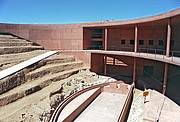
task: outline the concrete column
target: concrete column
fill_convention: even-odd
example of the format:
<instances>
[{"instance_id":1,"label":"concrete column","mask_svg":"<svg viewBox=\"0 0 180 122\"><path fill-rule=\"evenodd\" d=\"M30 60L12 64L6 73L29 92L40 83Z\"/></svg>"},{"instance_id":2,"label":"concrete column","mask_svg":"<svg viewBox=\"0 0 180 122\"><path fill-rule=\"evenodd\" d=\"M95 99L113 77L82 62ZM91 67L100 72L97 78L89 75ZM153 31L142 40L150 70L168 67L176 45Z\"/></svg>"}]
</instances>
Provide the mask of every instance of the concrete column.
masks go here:
<instances>
[{"instance_id":1,"label":"concrete column","mask_svg":"<svg viewBox=\"0 0 180 122\"><path fill-rule=\"evenodd\" d=\"M105 54L104 59L104 75L108 74L107 73L107 56Z\"/></svg>"},{"instance_id":2,"label":"concrete column","mask_svg":"<svg viewBox=\"0 0 180 122\"><path fill-rule=\"evenodd\" d=\"M108 31L106 27L105 30L105 51L107 51L107 43L108 35Z\"/></svg>"},{"instance_id":3,"label":"concrete column","mask_svg":"<svg viewBox=\"0 0 180 122\"><path fill-rule=\"evenodd\" d=\"M167 37L167 42L166 53L166 57L169 57L170 50L170 46L171 34L171 18L168 19L168 24Z\"/></svg>"},{"instance_id":4,"label":"concrete column","mask_svg":"<svg viewBox=\"0 0 180 122\"><path fill-rule=\"evenodd\" d=\"M163 90L163 94L165 94L166 90L167 77L168 71L168 63L165 63L165 66L164 77Z\"/></svg>"},{"instance_id":5,"label":"concrete column","mask_svg":"<svg viewBox=\"0 0 180 122\"><path fill-rule=\"evenodd\" d=\"M134 48L134 52L137 53L138 40L138 28L136 23L135 30L135 41Z\"/></svg>"},{"instance_id":6,"label":"concrete column","mask_svg":"<svg viewBox=\"0 0 180 122\"><path fill-rule=\"evenodd\" d=\"M136 57L134 57L134 61L133 74L133 82L135 88L135 84L136 72Z\"/></svg>"}]
</instances>

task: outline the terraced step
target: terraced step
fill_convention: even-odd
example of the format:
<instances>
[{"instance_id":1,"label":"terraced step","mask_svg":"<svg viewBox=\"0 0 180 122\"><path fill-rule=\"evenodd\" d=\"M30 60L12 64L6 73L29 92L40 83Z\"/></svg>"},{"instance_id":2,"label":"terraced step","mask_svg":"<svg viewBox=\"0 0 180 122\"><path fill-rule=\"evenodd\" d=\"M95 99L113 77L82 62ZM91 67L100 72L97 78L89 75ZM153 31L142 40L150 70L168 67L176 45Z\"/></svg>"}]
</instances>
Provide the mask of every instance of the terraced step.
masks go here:
<instances>
[{"instance_id":1,"label":"terraced step","mask_svg":"<svg viewBox=\"0 0 180 122\"><path fill-rule=\"evenodd\" d=\"M6 35L0 34L0 39L14 39L19 38L11 35Z\"/></svg>"},{"instance_id":2,"label":"terraced step","mask_svg":"<svg viewBox=\"0 0 180 122\"><path fill-rule=\"evenodd\" d=\"M64 63L52 64L46 65L33 71L28 73L27 75L26 73L25 81L32 81L36 79L44 76L51 73L52 74L64 71L73 69L74 68L82 67L83 66L83 62L81 61L78 61L74 62L70 62Z\"/></svg>"},{"instance_id":3,"label":"terraced step","mask_svg":"<svg viewBox=\"0 0 180 122\"><path fill-rule=\"evenodd\" d=\"M16 38L0 38L0 42L27 42L27 40Z\"/></svg>"},{"instance_id":4,"label":"terraced step","mask_svg":"<svg viewBox=\"0 0 180 122\"><path fill-rule=\"evenodd\" d=\"M35 51L20 53L12 54L8 54L0 55L0 71L10 67L14 65L18 64L29 59L44 53L49 51L45 50L33 50ZM46 64L59 63L71 62L75 61L75 57L73 56L56 55L54 55L46 59L44 59L46 62Z\"/></svg>"},{"instance_id":5,"label":"terraced step","mask_svg":"<svg viewBox=\"0 0 180 122\"><path fill-rule=\"evenodd\" d=\"M23 52L27 52L35 50L43 50L43 47L41 46L22 46L16 47L18 46L14 46L10 47L0 47L0 55L5 54L19 53Z\"/></svg>"},{"instance_id":6,"label":"terraced step","mask_svg":"<svg viewBox=\"0 0 180 122\"><path fill-rule=\"evenodd\" d=\"M27 52L23 53L11 54L0 55L0 71L10 67L14 65L18 64L29 59L44 53L48 51L42 50L34 50L36 51ZM51 57L47 59L43 59L46 61L46 64L59 63L71 62L75 61L75 57L73 56L68 56L56 55L56 58L51 58Z\"/></svg>"},{"instance_id":7,"label":"terraced step","mask_svg":"<svg viewBox=\"0 0 180 122\"><path fill-rule=\"evenodd\" d=\"M34 51L19 53L12 54L8 54L0 55L0 71L4 69L8 68L12 66L20 63L34 57L42 54L49 51L45 50L34 50Z\"/></svg>"},{"instance_id":8,"label":"terraced step","mask_svg":"<svg viewBox=\"0 0 180 122\"><path fill-rule=\"evenodd\" d=\"M14 46L32 46L33 44L33 42L0 42L0 47Z\"/></svg>"},{"instance_id":9,"label":"terraced step","mask_svg":"<svg viewBox=\"0 0 180 122\"><path fill-rule=\"evenodd\" d=\"M54 55L50 57L46 59L45 59L47 63L48 64L50 64L55 63L53 64L58 63L65 63L72 62L76 60L74 56L70 56L58 55Z\"/></svg>"},{"instance_id":10,"label":"terraced step","mask_svg":"<svg viewBox=\"0 0 180 122\"><path fill-rule=\"evenodd\" d=\"M57 73L53 74L46 75L38 79L33 81L34 82L26 82L26 83L11 90L1 95L0 96L0 106L3 106L15 101L26 96L38 91L44 88L49 85L53 82L59 81L68 77L74 74L75 73L76 73L80 70L89 69L86 67L81 67L73 69L70 70Z\"/></svg>"}]
</instances>

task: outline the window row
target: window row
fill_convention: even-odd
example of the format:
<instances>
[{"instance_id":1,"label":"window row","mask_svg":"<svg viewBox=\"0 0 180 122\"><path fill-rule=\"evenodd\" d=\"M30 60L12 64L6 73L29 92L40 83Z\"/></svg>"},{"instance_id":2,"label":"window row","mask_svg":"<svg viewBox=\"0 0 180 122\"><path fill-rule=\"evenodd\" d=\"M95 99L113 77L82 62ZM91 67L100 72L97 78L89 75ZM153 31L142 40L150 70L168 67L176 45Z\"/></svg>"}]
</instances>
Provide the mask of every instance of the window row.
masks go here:
<instances>
[{"instance_id":1,"label":"window row","mask_svg":"<svg viewBox=\"0 0 180 122\"><path fill-rule=\"evenodd\" d=\"M165 42L163 41L165 40L159 40L158 43L159 46L163 46ZM153 45L154 44L154 40L149 40L148 46L149 45ZM144 45L144 40L139 40L139 45ZM134 45L135 41L134 40L130 40L130 45ZM125 44L126 42L126 40L121 40L121 44ZM174 46L174 40L171 40L171 46Z\"/></svg>"}]
</instances>

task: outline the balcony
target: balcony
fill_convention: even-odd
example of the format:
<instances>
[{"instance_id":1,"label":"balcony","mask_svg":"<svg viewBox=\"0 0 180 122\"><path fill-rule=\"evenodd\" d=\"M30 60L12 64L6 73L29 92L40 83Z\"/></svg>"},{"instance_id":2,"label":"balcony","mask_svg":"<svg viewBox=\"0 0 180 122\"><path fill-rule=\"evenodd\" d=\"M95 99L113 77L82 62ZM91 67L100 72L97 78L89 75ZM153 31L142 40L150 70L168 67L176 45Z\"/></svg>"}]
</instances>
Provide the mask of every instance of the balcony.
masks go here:
<instances>
[{"instance_id":1,"label":"balcony","mask_svg":"<svg viewBox=\"0 0 180 122\"><path fill-rule=\"evenodd\" d=\"M142 58L151 59L160 61L169 63L174 64L180 66L180 51L170 51L170 56L168 57L166 57L166 50L159 49L145 48L138 48L138 52L136 54L134 51L134 47L125 47L109 46L107 47L107 51L105 51L103 46L96 46L90 45L88 49L89 50L92 52L97 53L106 54L119 55L130 56Z\"/></svg>"}]
</instances>

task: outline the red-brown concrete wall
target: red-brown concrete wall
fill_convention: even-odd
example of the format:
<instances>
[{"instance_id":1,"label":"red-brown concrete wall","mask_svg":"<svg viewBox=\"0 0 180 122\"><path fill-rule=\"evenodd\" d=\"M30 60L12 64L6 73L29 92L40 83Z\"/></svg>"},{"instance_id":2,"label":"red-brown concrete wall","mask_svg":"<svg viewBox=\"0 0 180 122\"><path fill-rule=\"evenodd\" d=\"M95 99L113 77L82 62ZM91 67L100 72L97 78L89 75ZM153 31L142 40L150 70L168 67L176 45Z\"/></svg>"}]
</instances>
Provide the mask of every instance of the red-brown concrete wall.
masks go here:
<instances>
[{"instance_id":1,"label":"red-brown concrete wall","mask_svg":"<svg viewBox=\"0 0 180 122\"><path fill-rule=\"evenodd\" d=\"M108 46L112 46L123 47L133 47L133 45L130 45L130 40L134 40L134 34L135 32L133 27L129 28L116 28L108 29ZM124 40L122 39L126 40L125 44L121 44L121 40Z\"/></svg>"},{"instance_id":2,"label":"red-brown concrete wall","mask_svg":"<svg viewBox=\"0 0 180 122\"><path fill-rule=\"evenodd\" d=\"M79 60L83 61L85 65L89 67L90 69L91 65L91 52L81 51L65 51L59 50L59 53L65 55L73 55L74 56Z\"/></svg>"},{"instance_id":3,"label":"red-brown concrete wall","mask_svg":"<svg viewBox=\"0 0 180 122\"><path fill-rule=\"evenodd\" d=\"M64 25L32 25L14 24L0 24L0 32L8 32L12 34L16 35L34 42L41 45L45 47L45 49L55 50L59 49L60 50L67 50L71 49L75 50L82 49L83 47L83 29L80 24Z\"/></svg>"},{"instance_id":4,"label":"red-brown concrete wall","mask_svg":"<svg viewBox=\"0 0 180 122\"><path fill-rule=\"evenodd\" d=\"M122 65L115 65L107 64L107 74L111 76L117 76L115 75L123 76L131 78L133 77L133 72L134 62L133 57L124 56L108 55L106 56L109 57L114 58L120 61ZM161 81L163 81L164 77L164 63L157 61L150 60L146 59L137 58L136 73L136 77L137 79L143 77L143 70L144 66L153 66L153 77L158 80ZM103 73L104 67L104 65L103 54L92 54L91 63L91 71L98 73Z\"/></svg>"},{"instance_id":5,"label":"red-brown concrete wall","mask_svg":"<svg viewBox=\"0 0 180 122\"><path fill-rule=\"evenodd\" d=\"M144 45L139 45L139 41L138 44L138 48L145 48L162 49L166 50L166 45L164 42L164 45L163 46L159 46L158 43L159 40L164 40L166 43L167 33L166 27L139 27L138 30L138 41L140 40L144 40ZM118 48L125 47L135 48L134 47L134 45L130 45L130 40L134 40L135 36L135 29L132 27L124 28L126 27L122 27L117 28L112 28L108 29L108 46L114 46ZM149 45L149 40L154 40L154 41L153 45ZM125 44L121 44L121 40L125 40ZM178 40L178 39L176 39L176 43ZM177 36L173 36L175 37L177 38Z\"/></svg>"},{"instance_id":6,"label":"red-brown concrete wall","mask_svg":"<svg viewBox=\"0 0 180 122\"><path fill-rule=\"evenodd\" d=\"M102 74L104 71L104 55L98 54L97 54L92 53L91 56L91 71L94 72L99 73L97 74Z\"/></svg>"},{"instance_id":7,"label":"red-brown concrete wall","mask_svg":"<svg viewBox=\"0 0 180 122\"><path fill-rule=\"evenodd\" d=\"M140 48L144 48L157 49L166 50L167 34L167 29L169 18L167 18L165 19L142 23L137 23L138 33L138 49ZM108 40L107 38L108 47L118 47L116 48L128 47L129 50L129 46L133 51L134 46L132 45L130 45L130 40L135 40L135 28L136 24L131 24L115 26L110 26L111 24L110 22L108 27L107 25L108 32L107 33ZM177 33L180 33L180 15L178 15L171 18L171 40L174 40L174 44L175 45L171 46L171 51L180 51L180 34ZM87 45L91 44L91 33L92 29L99 28L106 28L102 26L103 27L98 26L100 27L85 28L84 31L84 49L88 48L87 47ZM164 40L164 45L159 45L159 40ZM139 40L144 40L144 44L143 45L139 45ZM153 45L149 45L149 40L153 40ZM121 40L125 40L125 44L121 44ZM161 52L157 52L159 53L163 53L162 50Z\"/></svg>"},{"instance_id":8,"label":"red-brown concrete wall","mask_svg":"<svg viewBox=\"0 0 180 122\"><path fill-rule=\"evenodd\" d=\"M89 45L91 45L91 30L86 28L84 28L83 31L83 49L88 49Z\"/></svg>"},{"instance_id":9,"label":"red-brown concrete wall","mask_svg":"<svg viewBox=\"0 0 180 122\"><path fill-rule=\"evenodd\" d=\"M127 76L132 76L133 74L133 59L132 57L118 56L112 55L108 55L108 57L111 57L116 59L122 62L123 65L123 63L126 65L122 66L124 65L119 66L121 65L107 65L107 73L109 74L113 74L111 75L116 74Z\"/></svg>"}]
</instances>

